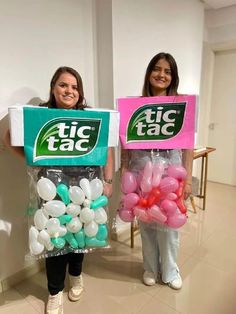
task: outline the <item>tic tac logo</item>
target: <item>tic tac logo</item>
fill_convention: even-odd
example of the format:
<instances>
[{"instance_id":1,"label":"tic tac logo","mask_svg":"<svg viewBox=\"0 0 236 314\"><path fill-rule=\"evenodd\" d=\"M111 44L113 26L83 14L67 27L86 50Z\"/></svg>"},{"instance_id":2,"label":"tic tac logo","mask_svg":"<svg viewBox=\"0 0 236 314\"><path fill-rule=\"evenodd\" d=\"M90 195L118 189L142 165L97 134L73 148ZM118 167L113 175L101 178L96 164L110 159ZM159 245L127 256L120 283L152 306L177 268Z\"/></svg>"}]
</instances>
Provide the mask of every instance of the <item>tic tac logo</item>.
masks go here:
<instances>
[{"instance_id":1,"label":"tic tac logo","mask_svg":"<svg viewBox=\"0 0 236 314\"><path fill-rule=\"evenodd\" d=\"M171 138L177 135L180 131L183 125L185 110L186 106L186 102L182 102L180 103L173 103L151 104L145 105L139 108L134 112L129 121L127 129L127 143L131 142L146 141L166 140Z\"/></svg>"},{"instance_id":2,"label":"tic tac logo","mask_svg":"<svg viewBox=\"0 0 236 314\"><path fill-rule=\"evenodd\" d=\"M45 158L69 158L77 156L78 157L90 153L96 146L100 131L101 123L101 119L87 119L79 118L81 119L71 118L57 118L47 122L40 130L35 141L34 150L34 161Z\"/></svg>"}]
</instances>

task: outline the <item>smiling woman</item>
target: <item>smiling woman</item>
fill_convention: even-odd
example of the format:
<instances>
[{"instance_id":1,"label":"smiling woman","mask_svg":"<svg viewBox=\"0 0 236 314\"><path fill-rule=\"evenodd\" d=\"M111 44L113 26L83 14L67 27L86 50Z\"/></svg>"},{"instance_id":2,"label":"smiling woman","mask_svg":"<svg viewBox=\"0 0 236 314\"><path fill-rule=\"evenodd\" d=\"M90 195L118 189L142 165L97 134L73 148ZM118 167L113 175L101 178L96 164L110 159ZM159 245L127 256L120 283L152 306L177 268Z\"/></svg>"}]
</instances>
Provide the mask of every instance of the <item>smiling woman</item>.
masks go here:
<instances>
[{"instance_id":1,"label":"smiling woman","mask_svg":"<svg viewBox=\"0 0 236 314\"><path fill-rule=\"evenodd\" d=\"M87 106L84 98L83 85L81 77L77 71L69 67L65 66L57 69L53 76L51 80L50 87L50 94L49 99L43 106L51 108L68 109L83 109Z\"/></svg>"},{"instance_id":2,"label":"smiling woman","mask_svg":"<svg viewBox=\"0 0 236 314\"><path fill-rule=\"evenodd\" d=\"M57 106L59 108L66 109L70 109L74 108L77 103L79 99L79 93L76 78L72 75L69 73L62 73L56 82L54 87L53 89L53 93L56 100Z\"/></svg>"}]
</instances>

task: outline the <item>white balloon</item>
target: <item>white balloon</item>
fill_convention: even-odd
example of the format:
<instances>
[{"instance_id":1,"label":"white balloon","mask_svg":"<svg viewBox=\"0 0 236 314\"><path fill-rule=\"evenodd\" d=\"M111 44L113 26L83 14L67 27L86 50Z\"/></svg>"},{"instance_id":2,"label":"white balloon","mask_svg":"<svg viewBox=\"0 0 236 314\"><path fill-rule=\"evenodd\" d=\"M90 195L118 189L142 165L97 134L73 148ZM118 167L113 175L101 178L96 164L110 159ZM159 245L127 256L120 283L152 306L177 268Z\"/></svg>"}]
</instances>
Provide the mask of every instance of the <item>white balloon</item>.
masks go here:
<instances>
[{"instance_id":1,"label":"white balloon","mask_svg":"<svg viewBox=\"0 0 236 314\"><path fill-rule=\"evenodd\" d=\"M60 228L60 223L59 219L55 218L50 218L46 224L46 228L48 233L49 233L50 236L54 237L59 234Z\"/></svg>"},{"instance_id":2,"label":"white balloon","mask_svg":"<svg viewBox=\"0 0 236 314\"><path fill-rule=\"evenodd\" d=\"M76 233L81 230L82 226L82 224L80 220L79 221L78 217L74 217L76 218L72 218L72 220L68 223L66 225L67 230L73 233Z\"/></svg>"},{"instance_id":3,"label":"white balloon","mask_svg":"<svg viewBox=\"0 0 236 314\"><path fill-rule=\"evenodd\" d=\"M41 230L39 233L38 238L38 242L42 244L46 247L46 249L50 251L53 250L54 246L50 240L50 236L49 235L45 230Z\"/></svg>"},{"instance_id":4,"label":"white balloon","mask_svg":"<svg viewBox=\"0 0 236 314\"><path fill-rule=\"evenodd\" d=\"M29 244L30 250L33 255L37 255L41 254L44 250L44 245L43 245L40 243L36 241L34 241Z\"/></svg>"},{"instance_id":5,"label":"white balloon","mask_svg":"<svg viewBox=\"0 0 236 314\"><path fill-rule=\"evenodd\" d=\"M43 209L39 209L35 212L34 217L34 223L37 229L40 230L44 229L48 220L48 219L44 214L42 210Z\"/></svg>"},{"instance_id":6,"label":"white balloon","mask_svg":"<svg viewBox=\"0 0 236 314\"><path fill-rule=\"evenodd\" d=\"M66 210L67 214L71 215L73 217L77 217L79 214L81 210L81 206L73 203L69 203L71 204L68 204Z\"/></svg>"},{"instance_id":7,"label":"white balloon","mask_svg":"<svg viewBox=\"0 0 236 314\"><path fill-rule=\"evenodd\" d=\"M61 237L65 236L67 232L67 228L63 225L61 225L59 229L59 236Z\"/></svg>"},{"instance_id":8,"label":"white balloon","mask_svg":"<svg viewBox=\"0 0 236 314\"><path fill-rule=\"evenodd\" d=\"M38 242L37 237L38 239L39 231L33 226L31 226L29 230L29 246L30 250L33 255L37 255L42 253L44 249L44 245Z\"/></svg>"},{"instance_id":9,"label":"white balloon","mask_svg":"<svg viewBox=\"0 0 236 314\"><path fill-rule=\"evenodd\" d=\"M91 189L89 180L86 178L82 178L84 179L81 179L79 184L83 191L86 197L90 200L91 200Z\"/></svg>"},{"instance_id":10,"label":"white balloon","mask_svg":"<svg viewBox=\"0 0 236 314\"><path fill-rule=\"evenodd\" d=\"M92 200L86 199L85 199L83 203L83 207L90 207L91 201Z\"/></svg>"},{"instance_id":11,"label":"white balloon","mask_svg":"<svg viewBox=\"0 0 236 314\"><path fill-rule=\"evenodd\" d=\"M66 212L66 207L64 203L62 201L58 200L51 200L53 201L49 201L43 205L46 211L50 216L54 217L58 217L62 215Z\"/></svg>"},{"instance_id":12,"label":"white balloon","mask_svg":"<svg viewBox=\"0 0 236 314\"><path fill-rule=\"evenodd\" d=\"M84 225L84 231L85 233L88 237L92 237L96 235L98 231L98 226L96 222L92 221L89 223Z\"/></svg>"},{"instance_id":13,"label":"white balloon","mask_svg":"<svg viewBox=\"0 0 236 314\"><path fill-rule=\"evenodd\" d=\"M95 216L94 211L87 207L86 207L82 209L80 213L80 219L83 223L87 223L91 222L94 218Z\"/></svg>"},{"instance_id":14,"label":"white balloon","mask_svg":"<svg viewBox=\"0 0 236 314\"><path fill-rule=\"evenodd\" d=\"M39 236L39 231L33 226L31 226L29 230L29 241L32 241L37 240L38 234Z\"/></svg>"},{"instance_id":15,"label":"white balloon","mask_svg":"<svg viewBox=\"0 0 236 314\"><path fill-rule=\"evenodd\" d=\"M107 222L108 216L107 218L107 214L103 207L101 207L95 210L95 216L94 221L99 224L103 224Z\"/></svg>"},{"instance_id":16,"label":"white balloon","mask_svg":"<svg viewBox=\"0 0 236 314\"><path fill-rule=\"evenodd\" d=\"M71 186L69 190L69 197L71 201L75 204L80 205L84 202L85 198L85 195L83 191L80 187L76 186Z\"/></svg>"},{"instance_id":17,"label":"white balloon","mask_svg":"<svg viewBox=\"0 0 236 314\"><path fill-rule=\"evenodd\" d=\"M91 193L91 199L94 200L101 196L103 192L103 184L101 180L97 178L93 179L90 183Z\"/></svg>"},{"instance_id":18,"label":"white balloon","mask_svg":"<svg viewBox=\"0 0 236 314\"><path fill-rule=\"evenodd\" d=\"M57 193L56 191L56 187L52 181L46 178L41 178L37 183L37 191L39 195L43 200L48 201L53 200L55 197Z\"/></svg>"}]
</instances>

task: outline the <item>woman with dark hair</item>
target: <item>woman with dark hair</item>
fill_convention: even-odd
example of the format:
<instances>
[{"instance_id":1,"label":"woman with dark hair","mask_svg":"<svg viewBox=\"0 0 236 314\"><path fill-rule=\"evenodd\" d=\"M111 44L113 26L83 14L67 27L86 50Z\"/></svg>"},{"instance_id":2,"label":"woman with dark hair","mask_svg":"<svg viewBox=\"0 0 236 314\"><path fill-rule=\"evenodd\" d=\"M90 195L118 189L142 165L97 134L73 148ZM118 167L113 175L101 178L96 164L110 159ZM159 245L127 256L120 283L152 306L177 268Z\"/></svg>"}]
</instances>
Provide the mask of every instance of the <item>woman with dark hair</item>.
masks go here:
<instances>
[{"instance_id":1,"label":"woman with dark hair","mask_svg":"<svg viewBox=\"0 0 236 314\"><path fill-rule=\"evenodd\" d=\"M177 264L177 256L179 244L179 240L178 231L161 225L154 227L149 224L140 221L140 228L142 243L142 247L144 266L143 283L149 286L153 286L159 279L174 289L180 289L182 286L182 281ZM172 96L179 95L177 91L179 82L178 69L174 58L168 53L161 52L153 57L147 66L142 93L142 96L148 97L151 96ZM187 177L184 189L184 199L188 198L191 192L193 151L191 150L162 150L154 149L152 150L126 150L122 152L122 173L127 169L138 171L143 170L145 163L150 159L154 164L158 158L171 159L178 162L182 162L187 171Z\"/></svg>"},{"instance_id":2,"label":"woman with dark hair","mask_svg":"<svg viewBox=\"0 0 236 314\"><path fill-rule=\"evenodd\" d=\"M67 297L72 301L78 301L80 298L83 291L82 265L84 254L82 253L68 253L68 254L50 257L46 258L46 271L48 284L49 295L46 312L48 314L59 314L63 313L63 292L67 266L70 280L70 289ZM72 68L63 66L57 69L51 80L50 87L50 93L49 100L41 106L50 108L67 109L67 110L74 109L82 110L87 107L84 96L82 80L78 72ZM92 178L100 175L100 167L96 166L86 167L78 166L66 167L42 167L39 172L38 176L44 175L43 176L51 179L56 184L61 178L61 172L63 176L63 180L67 180L69 185L74 185L73 182L79 180L83 177L87 176ZM111 148L108 148L108 154L107 163L104 167L104 187L103 194L110 198L112 191L113 159L113 153ZM9 146L19 155L24 158L24 151L22 147L12 147L10 144L10 135L8 130L5 141L8 147Z\"/></svg>"},{"instance_id":3,"label":"woman with dark hair","mask_svg":"<svg viewBox=\"0 0 236 314\"><path fill-rule=\"evenodd\" d=\"M148 97L149 96L155 96L158 92L158 96L164 95L168 96L177 95L177 91L179 83L178 69L177 66L175 59L168 53L161 52L154 56L149 63L147 68L146 71L142 93L142 96ZM164 74L168 77L171 76L170 84L165 88L162 87L159 91L155 89L155 76L161 71L160 66L163 62L168 64L163 73ZM168 82L169 84L169 79Z\"/></svg>"},{"instance_id":4,"label":"woman with dark hair","mask_svg":"<svg viewBox=\"0 0 236 314\"><path fill-rule=\"evenodd\" d=\"M77 90L79 94L79 97L77 103L75 104L73 109L82 109L86 107L84 96L83 85L81 77L77 71L70 67L64 66L63 67L59 67L54 74L51 80L50 84L50 88L49 99L44 105L50 108L60 108L57 103L54 92L55 91L55 87L61 75L65 74L69 74L73 76L76 80L77 84Z\"/></svg>"}]
</instances>

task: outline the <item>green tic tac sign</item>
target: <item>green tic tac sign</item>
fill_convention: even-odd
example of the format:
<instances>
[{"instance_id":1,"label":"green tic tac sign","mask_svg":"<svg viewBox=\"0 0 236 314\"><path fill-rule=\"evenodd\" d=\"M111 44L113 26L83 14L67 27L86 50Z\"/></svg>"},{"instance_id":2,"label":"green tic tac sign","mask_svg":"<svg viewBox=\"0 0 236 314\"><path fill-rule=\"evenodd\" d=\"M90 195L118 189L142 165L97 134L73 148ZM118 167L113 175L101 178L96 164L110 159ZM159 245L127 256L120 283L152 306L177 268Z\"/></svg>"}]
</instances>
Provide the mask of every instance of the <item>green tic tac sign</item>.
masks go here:
<instances>
[{"instance_id":1,"label":"green tic tac sign","mask_svg":"<svg viewBox=\"0 0 236 314\"><path fill-rule=\"evenodd\" d=\"M84 165L105 165L107 157L109 122L109 112L95 111L68 110L60 109L36 108L24 108L24 147L27 164L32 166L61 166Z\"/></svg>"}]
</instances>

